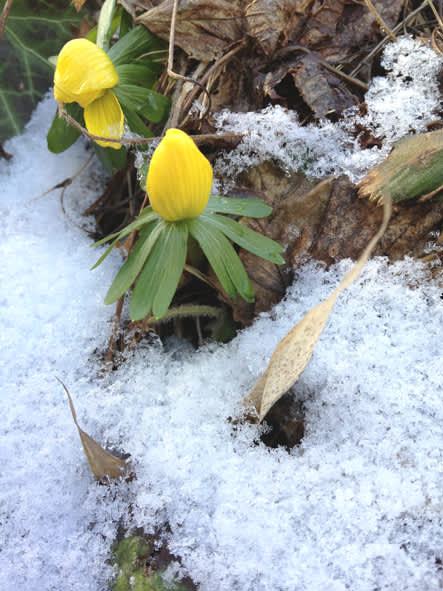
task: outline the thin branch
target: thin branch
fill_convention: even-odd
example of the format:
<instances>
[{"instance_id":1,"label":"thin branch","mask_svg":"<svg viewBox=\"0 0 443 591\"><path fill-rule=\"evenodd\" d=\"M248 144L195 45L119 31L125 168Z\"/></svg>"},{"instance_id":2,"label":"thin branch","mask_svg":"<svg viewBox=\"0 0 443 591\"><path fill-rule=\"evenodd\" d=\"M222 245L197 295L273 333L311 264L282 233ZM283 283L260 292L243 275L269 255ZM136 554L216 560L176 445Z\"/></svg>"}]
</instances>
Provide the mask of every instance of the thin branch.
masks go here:
<instances>
[{"instance_id":1,"label":"thin branch","mask_svg":"<svg viewBox=\"0 0 443 591\"><path fill-rule=\"evenodd\" d=\"M148 138L118 139L100 136L90 133L87 129L82 126L66 112L62 104L59 104L59 114L68 122L80 131L85 136L94 141L103 141L115 143L121 145L133 145L148 144L163 139L159 136ZM204 134L193 136L191 136L194 141L198 145L215 141L230 140L240 140L243 138L243 134L228 133L226 134Z\"/></svg>"},{"instance_id":2,"label":"thin branch","mask_svg":"<svg viewBox=\"0 0 443 591\"><path fill-rule=\"evenodd\" d=\"M364 1L368 8L370 10L374 17L382 28L387 34L391 39L391 40L395 42L398 40L397 39L393 33L389 28L380 15L371 1L372 0L364 0Z\"/></svg>"},{"instance_id":3,"label":"thin branch","mask_svg":"<svg viewBox=\"0 0 443 591\"><path fill-rule=\"evenodd\" d=\"M5 4L2 11L0 18L0 40L2 39L7 20L13 3L13 0L6 0Z\"/></svg>"},{"instance_id":4,"label":"thin branch","mask_svg":"<svg viewBox=\"0 0 443 591\"><path fill-rule=\"evenodd\" d=\"M199 82L193 79L174 72L173 67L175 40L175 33L177 14L178 0L174 0L171 18L169 45L168 58L167 73L171 78L185 82L189 82L199 87L206 95L208 100L208 104L204 115L205 117L210 110L211 104L211 98L206 88ZM170 121L170 126L175 127L178 123L181 108L175 110Z\"/></svg>"},{"instance_id":5,"label":"thin branch","mask_svg":"<svg viewBox=\"0 0 443 591\"><path fill-rule=\"evenodd\" d=\"M246 41L240 41L236 46L223 56L216 61L208 70L205 74L200 81L200 85L205 85L213 74L242 49L246 46ZM192 104L196 97L199 91L198 87L194 89L188 96L183 106L183 110L187 111L191 108Z\"/></svg>"},{"instance_id":6,"label":"thin branch","mask_svg":"<svg viewBox=\"0 0 443 591\"><path fill-rule=\"evenodd\" d=\"M363 66L373 58L382 48L386 44L389 39L389 36L386 36L370 53L363 58L350 74L350 76L355 76ZM397 25L392 30L393 34L400 32L402 28L406 25L418 14L428 5L428 0L424 0L420 6L416 9L410 13Z\"/></svg>"},{"instance_id":7,"label":"thin branch","mask_svg":"<svg viewBox=\"0 0 443 591\"><path fill-rule=\"evenodd\" d=\"M86 161L80 168L73 176L67 178L46 191L37 196L32 199L36 200L44 196L57 189L62 188L64 193L65 189L84 171L91 161L94 155L95 154L91 154Z\"/></svg>"},{"instance_id":8,"label":"thin branch","mask_svg":"<svg viewBox=\"0 0 443 591\"><path fill-rule=\"evenodd\" d=\"M435 16L438 24L441 29L443 29L443 23L438 12L434 6L432 0L427 0L428 4Z\"/></svg>"},{"instance_id":9,"label":"thin branch","mask_svg":"<svg viewBox=\"0 0 443 591\"><path fill-rule=\"evenodd\" d=\"M283 57L295 51L299 51L303 52L307 54L313 54L317 62L321 65L330 71L341 77L347 81L361 88L366 91L370 88L367 84L356 78L343 72L330 64L325 60L308 48L302 45L295 44L291 44L277 52L278 57Z\"/></svg>"}]
</instances>

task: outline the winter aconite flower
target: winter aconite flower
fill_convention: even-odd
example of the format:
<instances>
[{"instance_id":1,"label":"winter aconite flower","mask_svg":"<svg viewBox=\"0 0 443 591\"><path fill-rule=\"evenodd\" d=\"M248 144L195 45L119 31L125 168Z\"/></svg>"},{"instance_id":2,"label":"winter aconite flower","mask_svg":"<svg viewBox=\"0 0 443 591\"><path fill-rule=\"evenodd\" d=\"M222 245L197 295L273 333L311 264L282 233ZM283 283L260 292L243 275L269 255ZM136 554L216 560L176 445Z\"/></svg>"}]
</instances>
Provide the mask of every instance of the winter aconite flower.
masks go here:
<instances>
[{"instance_id":1,"label":"winter aconite flower","mask_svg":"<svg viewBox=\"0 0 443 591\"><path fill-rule=\"evenodd\" d=\"M89 132L95 135L117 139L121 138L123 133L124 117L122 109L115 95L111 89L117 85L119 80L115 67L106 53L99 47L87 39L74 39L65 44L58 57L54 80L54 98L61 103L68 103L77 102L84 110L84 118L86 126ZM97 141L98 145L120 149L119 143L101 141Z\"/></svg>"},{"instance_id":2,"label":"winter aconite flower","mask_svg":"<svg viewBox=\"0 0 443 591\"><path fill-rule=\"evenodd\" d=\"M186 264L189 238L195 255L199 248L201 256L194 257L201 262L203 269L196 272L198 277L202 277L209 263L218 278L223 291L234 301L239 296L249 302L254 301L254 292L245 268L231 241L256 255L276 264L282 264L284 260L281 255L284 249L281 245L224 215L260 218L266 217L273 210L260 199L239 199L210 196L213 174L211 165L189 135L177 129L169 129L153 154L147 176L146 186L151 205L144 208L137 219L122 230L97 243L101 244L110 239L115 240L97 263L101 262L118 242L134 231L138 232L137 242L115 278L105 297L105 304L113 303L120 298L133 286L129 309L131 320L141 320L151 314L158 319L167 314Z\"/></svg>"},{"instance_id":3,"label":"winter aconite flower","mask_svg":"<svg viewBox=\"0 0 443 591\"><path fill-rule=\"evenodd\" d=\"M211 164L200 151L189 135L179 129L169 129L153 154L148 172L146 186L152 209L165 220L171 222L198 217L204 210L208 202L212 183L213 174Z\"/></svg>"}]
</instances>

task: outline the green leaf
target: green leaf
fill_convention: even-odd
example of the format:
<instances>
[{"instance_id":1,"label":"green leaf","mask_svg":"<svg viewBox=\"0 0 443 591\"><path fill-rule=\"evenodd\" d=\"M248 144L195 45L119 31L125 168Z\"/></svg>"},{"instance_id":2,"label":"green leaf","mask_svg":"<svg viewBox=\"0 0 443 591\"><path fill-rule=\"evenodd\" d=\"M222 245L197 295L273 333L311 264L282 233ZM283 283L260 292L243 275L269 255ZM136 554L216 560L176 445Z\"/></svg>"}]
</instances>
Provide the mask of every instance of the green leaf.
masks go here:
<instances>
[{"instance_id":1,"label":"green leaf","mask_svg":"<svg viewBox=\"0 0 443 591\"><path fill-rule=\"evenodd\" d=\"M126 163L127 152L125 147L121 146L119 150L116 150L112 148L105 148L101 146L95 142L93 142L93 146L95 151L98 158L109 175L113 175L116 170L121 170L125 167Z\"/></svg>"},{"instance_id":2,"label":"green leaf","mask_svg":"<svg viewBox=\"0 0 443 591\"><path fill-rule=\"evenodd\" d=\"M168 223L169 231L164 246L165 251L163 259L163 268L161 277L153 303L153 314L155 318L160 318L165 315L174 296L186 261L187 250L188 230L187 226L185 222Z\"/></svg>"},{"instance_id":3,"label":"green leaf","mask_svg":"<svg viewBox=\"0 0 443 591\"><path fill-rule=\"evenodd\" d=\"M108 51L111 37L112 35L112 23L116 0L105 0L101 8L97 28L97 34L96 45L101 48L105 51Z\"/></svg>"},{"instance_id":4,"label":"green leaf","mask_svg":"<svg viewBox=\"0 0 443 591\"><path fill-rule=\"evenodd\" d=\"M116 67L116 69L119 79L119 84L124 85L128 84L133 85L142 84L143 87L150 88L156 81L159 74L147 65L137 64L123 64Z\"/></svg>"},{"instance_id":5,"label":"green leaf","mask_svg":"<svg viewBox=\"0 0 443 591\"><path fill-rule=\"evenodd\" d=\"M149 160L145 160L143 164L140 167L137 172L137 177L141 186L142 190L146 192L146 183L147 175L149 168L150 162Z\"/></svg>"},{"instance_id":6,"label":"green leaf","mask_svg":"<svg viewBox=\"0 0 443 591\"><path fill-rule=\"evenodd\" d=\"M205 223L205 219L200 217L188 221L189 231L199 244L225 290L234 301L237 299L237 294L240 294L245 300L249 302L254 300L254 295L252 287L243 264L231 244L220 230L209 224Z\"/></svg>"},{"instance_id":7,"label":"green leaf","mask_svg":"<svg viewBox=\"0 0 443 591\"><path fill-rule=\"evenodd\" d=\"M78 129L68 123L64 118L58 115L58 109L57 111L47 135L47 145L49 150L54 153L60 153L64 151L72 145L77 140L81 133ZM65 109L68 114L83 125L83 109L76 103L66 104Z\"/></svg>"},{"instance_id":8,"label":"green leaf","mask_svg":"<svg viewBox=\"0 0 443 591\"><path fill-rule=\"evenodd\" d=\"M205 209L205 213L215 212L220 213L258 218L266 217L271 213L272 208L266 204L265 204L263 200L254 198L248 199L229 198L220 196L215 196L211 195L207 205Z\"/></svg>"},{"instance_id":9,"label":"green leaf","mask_svg":"<svg viewBox=\"0 0 443 591\"><path fill-rule=\"evenodd\" d=\"M119 84L112 89L114 93L121 105L142 115L149 120L156 123L165 119L168 114L170 106L170 100L161 94L149 89L129 84Z\"/></svg>"},{"instance_id":10,"label":"green leaf","mask_svg":"<svg viewBox=\"0 0 443 591\"><path fill-rule=\"evenodd\" d=\"M135 133L139 135L144 138L149 138L154 136L153 132L149 129L136 112L128 108L124 105L121 105L127 122L130 129ZM137 149L142 151L148 147L141 144L137 144Z\"/></svg>"},{"instance_id":11,"label":"green leaf","mask_svg":"<svg viewBox=\"0 0 443 591\"><path fill-rule=\"evenodd\" d=\"M113 240L113 241L106 250L100 257L97 261L89 270L93 270L99 266L110 253L113 249L120 239L119 234L118 237ZM96 243L90 246L95 246L102 243L103 241L100 241ZM110 238L108 236L104 241L106 241Z\"/></svg>"},{"instance_id":12,"label":"green leaf","mask_svg":"<svg viewBox=\"0 0 443 591\"><path fill-rule=\"evenodd\" d=\"M152 309L155 317L159 318L165 314L171 302L177 288L180 277L182 273L186 258L186 248L188 231L186 222L169 223L165 222L162 231L136 283L130 303L130 316L132 320L140 320L147 316Z\"/></svg>"},{"instance_id":13,"label":"green leaf","mask_svg":"<svg viewBox=\"0 0 443 591\"><path fill-rule=\"evenodd\" d=\"M111 47L108 54L115 67L121 64L131 64L141 56L151 54L153 58L158 58L158 52L162 50L166 50L167 44L163 41L149 32L147 28L141 24L130 31Z\"/></svg>"},{"instance_id":14,"label":"green leaf","mask_svg":"<svg viewBox=\"0 0 443 591\"><path fill-rule=\"evenodd\" d=\"M265 236L229 218L214 213L208 214L203 213L200 217L210 224L222 231L227 237L240 246L258 256L276 264L283 264L285 261L280 253L285 250L281 245Z\"/></svg>"},{"instance_id":15,"label":"green leaf","mask_svg":"<svg viewBox=\"0 0 443 591\"><path fill-rule=\"evenodd\" d=\"M132 231L140 229L144 225L149 223L156 219L160 219L160 217L157 213L153 212L151 207L147 206L139 215L137 219L126 226L121 230L110 235L96 242L91 245L92 247L99 246L115 238L117 241L120 240L131 233Z\"/></svg>"},{"instance_id":16,"label":"green leaf","mask_svg":"<svg viewBox=\"0 0 443 591\"><path fill-rule=\"evenodd\" d=\"M125 10L124 10L122 6L118 6L121 10L122 14L121 15L119 35L120 40L122 38L133 29L133 20L131 15Z\"/></svg>"},{"instance_id":17,"label":"green leaf","mask_svg":"<svg viewBox=\"0 0 443 591\"><path fill-rule=\"evenodd\" d=\"M105 297L105 305L111 304L118 300L131 286L137 277L157 240L163 228L163 224L159 221L154 221L144 227L139 237L127 260L123 265L114 280Z\"/></svg>"},{"instance_id":18,"label":"green leaf","mask_svg":"<svg viewBox=\"0 0 443 591\"><path fill-rule=\"evenodd\" d=\"M1 46L0 75L0 143L6 139L21 132L33 109L52 84L54 70L48 60L50 56L58 54L63 44L72 38L71 26L80 23L84 13L77 13L69 3L52 0L42 0L37 3L32 0L14 0L5 28Z\"/></svg>"}]
</instances>

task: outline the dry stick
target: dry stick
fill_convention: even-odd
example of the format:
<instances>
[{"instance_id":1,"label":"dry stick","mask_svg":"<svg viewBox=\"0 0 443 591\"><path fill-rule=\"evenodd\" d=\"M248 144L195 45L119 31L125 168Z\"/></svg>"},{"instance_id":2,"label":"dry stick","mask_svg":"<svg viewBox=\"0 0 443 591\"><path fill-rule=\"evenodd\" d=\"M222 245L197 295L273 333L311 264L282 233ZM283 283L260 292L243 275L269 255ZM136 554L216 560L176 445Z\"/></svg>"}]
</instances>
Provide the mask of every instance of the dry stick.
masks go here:
<instances>
[{"instance_id":1,"label":"dry stick","mask_svg":"<svg viewBox=\"0 0 443 591\"><path fill-rule=\"evenodd\" d=\"M32 199L35 200L40 198L59 188L63 188L63 191L82 173L89 164L95 154L91 154L86 161L76 173L71 177L67 178L46 191L37 196ZM62 208L65 214L63 207Z\"/></svg>"},{"instance_id":2,"label":"dry stick","mask_svg":"<svg viewBox=\"0 0 443 591\"><path fill-rule=\"evenodd\" d=\"M443 45L443 38L442 31L441 31L437 28L435 28L432 33L431 38L431 44L435 52L441 55L443 55L443 53L439 46L439 44L437 38L438 34L440 37L440 44Z\"/></svg>"},{"instance_id":3,"label":"dry stick","mask_svg":"<svg viewBox=\"0 0 443 591\"><path fill-rule=\"evenodd\" d=\"M142 138L122 139L117 139L100 136L91 133L67 113L64 108L63 104L59 104L59 115L63 117L66 121L79 130L85 136L94 141L105 141L123 145L133 145L148 144L161 139L161 137ZM192 138L196 144L203 144L207 142L216 141L222 139L241 139L245 134L226 133L228 134L201 134Z\"/></svg>"},{"instance_id":4,"label":"dry stick","mask_svg":"<svg viewBox=\"0 0 443 591\"><path fill-rule=\"evenodd\" d=\"M2 39L7 19L13 3L13 0L6 0L5 4L2 11L0 18L0 40Z\"/></svg>"},{"instance_id":5,"label":"dry stick","mask_svg":"<svg viewBox=\"0 0 443 591\"><path fill-rule=\"evenodd\" d=\"M355 76L362 67L366 63L372 59L381 49L385 45L389 38L387 35L363 60L358 64L350 74L350 76ZM420 6L409 14L407 17L392 29L392 31L394 34L398 32L407 24L428 5L428 0L424 0Z\"/></svg>"},{"instance_id":6,"label":"dry stick","mask_svg":"<svg viewBox=\"0 0 443 591\"><path fill-rule=\"evenodd\" d=\"M427 2L428 4L435 16L439 27L443 29L443 23L438 12L434 6L432 0L427 0Z\"/></svg>"},{"instance_id":7,"label":"dry stick","mask_svg":"<svg viewBox=\"0 0 443 591\"><path fill-rule=\"evenodd\" d=\"M315 59L324 67L349 82L367 91L369 87L366 83L343 72L330 64L325 60L317 55L315 55ZM295 44L291 44L279 51L278 52L278 57L283 57L295 51L301 51L309 55L313 53L313 51L302 45Z\"/></svg>"},{"instance_id":8,"label":"dry stick","mask_svg":"<svg viewBox=\"0 0 443 591\"><path fill-rule=\"evenodd\" d=\"M191 78L184 76L173 71L174 48L175 44L175 31L177 14L178 0L174 0L171 18L168 59L167 73L170 77L185 82L190 82L195 85L199 86L201 90L205 93L208 99L208 105L204 115L205 117L210 109L211 99L208 91L201 83ZM170 127L174 127L177 125L181 108L176 108L170 121Z\"/></svg>"},{"instance_id":9,"label":"dry stick","mask_svg":"<svg viewBox=\"0 0 443 591\"><path fill-rule=\"evenodd\" d=\"M379 24L384 30L391 39L391 40L395 42L398 40L397 39L393 33L386 24L372 3L371 0L364 0L364 1L376 20L377 20Z\"/></svg>"},{"instance_id":10,"label":"dry stick","mask_svg":"<svg viewBox=\"0 0 443 591\"><path fill-rule=\"evenodd\" d=\"M200 85L205 85L208 81L211 76L223 65L244 47L245 47L246 43L245 41L242 41L236 45L236 46L223 56L216 61L208 70L205 74L200 81ZM194 88L192 92L188 96L183 106L183 111L188 111L196 97L199 91L199 88Z\"/></svg>"},{"instance_id":11,"label":"dry stick","mask_svg":"<svg viewBox=\"0 0 443 591\"><path fill-rule=\"evenodd\" d=\"M325 60L319 59L320 64L325 68L346 80L347 81L361 88L366 91L370 90L369 89L369 85L352 76L345 73L335 67L331 65Z\"/></svg>"}]
</instances>

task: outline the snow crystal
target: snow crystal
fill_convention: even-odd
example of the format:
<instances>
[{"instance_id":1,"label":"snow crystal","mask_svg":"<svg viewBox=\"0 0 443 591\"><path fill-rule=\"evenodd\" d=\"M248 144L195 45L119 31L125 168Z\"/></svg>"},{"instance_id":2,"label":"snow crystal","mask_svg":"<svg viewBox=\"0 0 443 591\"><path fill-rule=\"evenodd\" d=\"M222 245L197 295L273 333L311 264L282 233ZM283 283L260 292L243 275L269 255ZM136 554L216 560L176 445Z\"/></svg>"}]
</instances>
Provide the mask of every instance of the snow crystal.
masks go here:
<instances>
[{"instance_id":1,"label":"snow crystal","mask_svg":"<svg viewBox=\"0 0 443 591\"><path fill-rule=\"evenodd\" d=\"M265 367L278 341L313 306L329 295L352 263L346 260L328 270L309 262L299 270L285 300L226 345L209 344L197 351L178 341L141 348L129 354L116 372L102 373L100 359L110 333L113 309L102 306L104 295L121 262L115 252L96 271L88 271L103 250L89 248L91 240L80 228L84 208L96 199L103 181L102 170L93 164L65 192L68 216L63 215L56 192L35 200L31 199L78 170L89 156L82 141L60 156L47 153L44 138L56 106L50 97L41 103L25 133L4 145L14 159L0 162L1 212L3 227L0 307L2 348L0 353L2 433L0 507L1 526L0 586L3 591L97 591L107 589L113 570L107 559L120 522L128 528L142 527L147 532L163 527L171 551L182 560L176 569L190 576L202 591L342 591L346 590L435 591L443 585L441 565L443 541L443 429L441 331L443 313L438 282L427 275L426 268L409 258L390 267L383 258L368 262L359 280L341 295L308 366L295 388L295 395L304 405L307 427L302 444L291 451L267 448L259 439L260 427L230 422L241 413L241 402ZM96 485L90 472L63 392L55 376L63 380L72 394L81 426L100 443L113 445L131 454L136 480L107 487Z\"/></svg>"},{"instance_id":2,"label":"snow crystal","mask_svg":"<svg viewBox=\"0 0 443 591\"><path fill-rule=\"evenodd\" d=\"M266 108L260 112L236 113L224 111L215 116L219 133L231 133L244 134L244 138L236 149L220 158L215 167L216 173L220 180L227 179L225 187L229 186L240 172L265 160L273 159L284 169L290 172L302 171L311 176L319 177L331 174L347 174L354 183L360 180L367 170L382 161L390 152L393 142L408 134L426 132L426 124L434 119L441 104L438 77L443 61L432 49L409 37L401 37L397 43L389 44L384 51L382 64L387 71L386 76L373 79L365 98L368 113L361 115L355 107L347 110L339 124L324 120L317 125L300 126L296 114L278 106ZM383 141L382 147L362 150L354 129L365 129Z\"/></svg>"}]
</instances>

